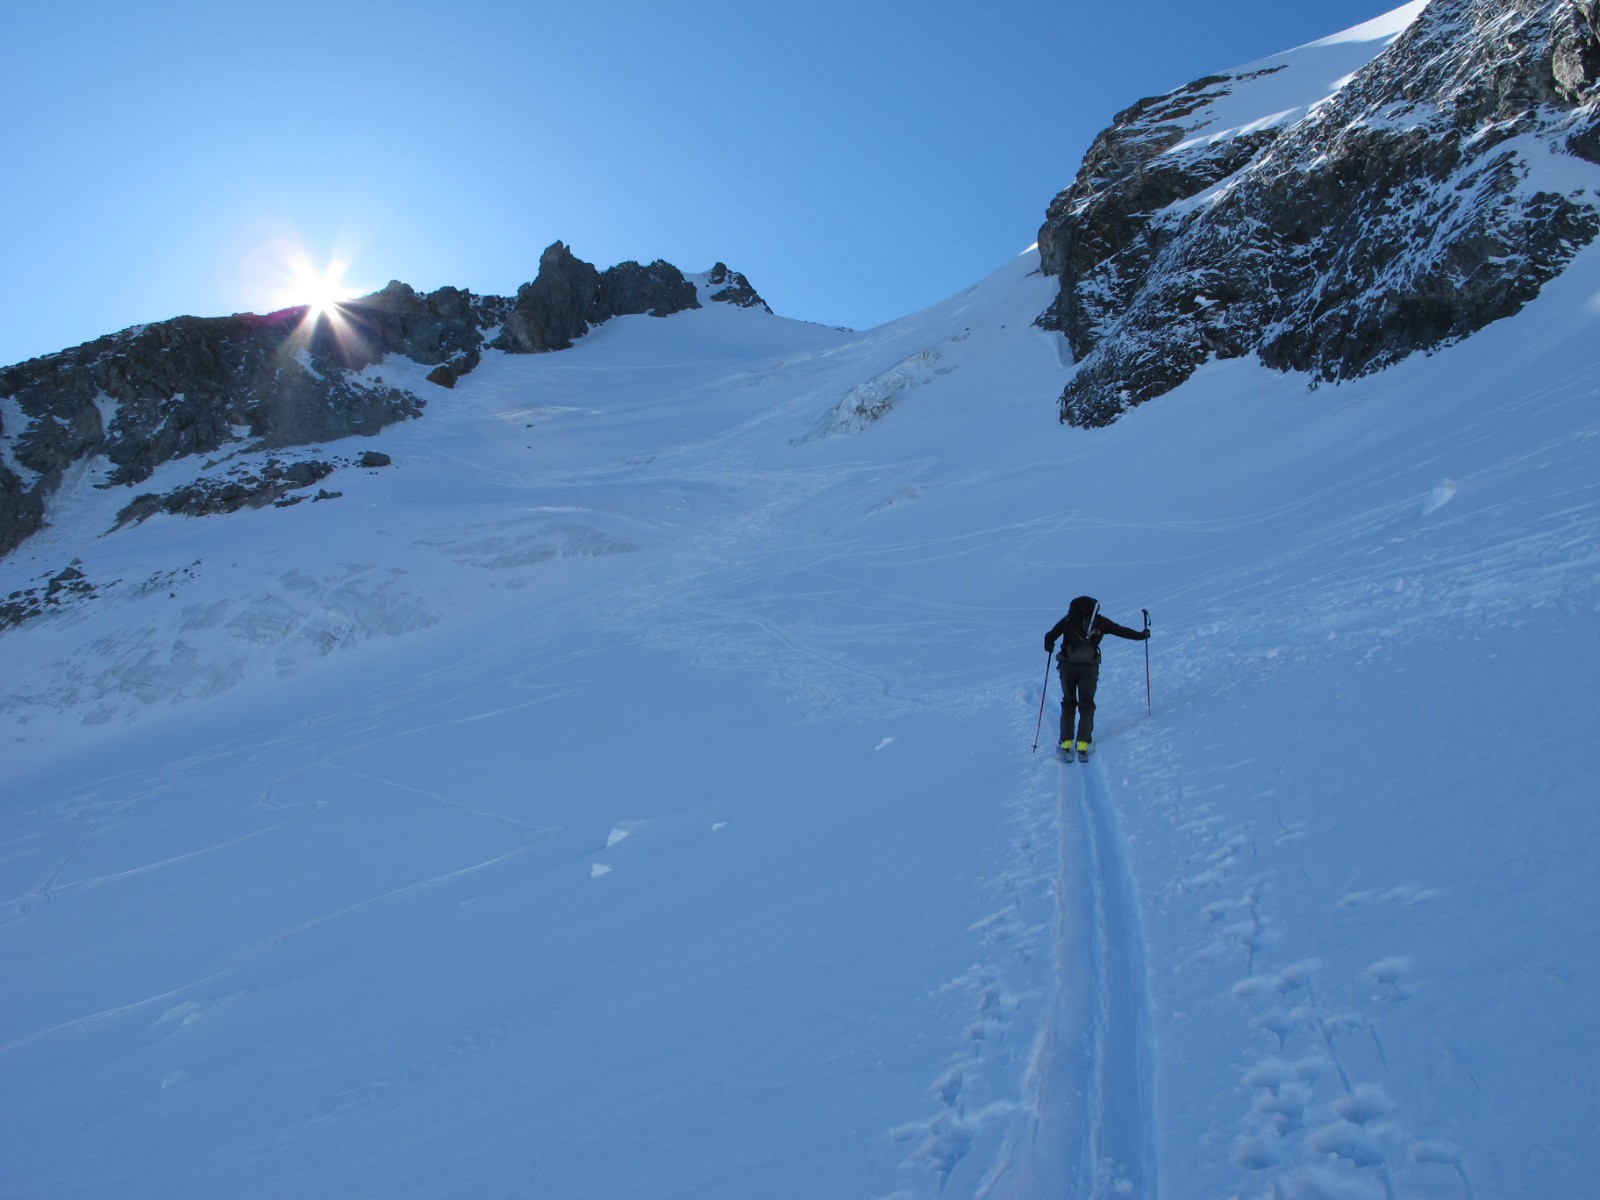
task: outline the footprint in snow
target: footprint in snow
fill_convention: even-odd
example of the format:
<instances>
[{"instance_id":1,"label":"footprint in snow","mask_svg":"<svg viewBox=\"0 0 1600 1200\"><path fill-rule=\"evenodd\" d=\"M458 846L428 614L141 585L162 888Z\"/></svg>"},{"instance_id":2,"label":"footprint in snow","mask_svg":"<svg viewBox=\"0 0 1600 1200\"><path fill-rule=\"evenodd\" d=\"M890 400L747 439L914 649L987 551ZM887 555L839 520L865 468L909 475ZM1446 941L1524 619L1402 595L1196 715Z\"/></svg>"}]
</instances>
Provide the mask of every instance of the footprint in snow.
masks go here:
<instances>
[{"instance_id":1,"label":"footprint in snow","mask_svg":"<svg viewBox=\"0 0 1600 1200\"><path fill-rule=\"evenodd\" d=\"M1416 986L1412 964L1407 958L1397 956L1383 959L1370 965L1363 974L1377 984L1382 989L1375 998L1389 1002L1396 1003L1411 999Z\"/></svg>"},{"instance_id":2,"label":"footprint in snow","mask_svg":"<svg viewBox=\"0 0 1600 1200\"><path fill-rule=\"evenodd\" d=\"M1452 1143L1439 1141L1419 1141L1410 1146L1409 1157L1414 1164L1431 1164L1451 1167L1461 1181L1467 1200L1473 1200L1474 1194L1471 1182L1465 1167L1465 1154L1461 1148Z\"/></svg>"},{"instance_id":3,"label":"footprint in snow","mask_svg":"<svg viewBox=\"0 0 1600 1200\"><path fill-rule=\"evenodd\" d=\"M1274 975L1251 976L1235 984L1231 990L1236 997L1243 999L1253 997L1265 997L1273 995L1286 995L1302 988L1309 988L1313 975L1320 965L1320 960L1308 959L1288 967Z\"/></svg>"},{"instance_id":4,"label":"footprint in snow","mask_svg":"<svg viewBox=\"0 0 1600 1200\"><path fill-rule=\"evenodd\" d=\"M1393 1111L1395 1104L1382 1087L1373 1083L1363 1083L1355 1086L1349 1094L1334 1101L1331 1107L1335 1113L1345 1121L1358 1126L1365 1126Z\"/></svg>"},{"instance_id":5,"label":"footprint in snow","mask_svg":"<svg viewBox=\"0 0 1600 1200\"><path fill-rule=\"evenodd\" d=\"M1272 1140L1260 1135L1247 1135L1240 1137L1235 1141L1231 1157L1234 1164L1244 1170L1264 1170L1278 1165L1283 1161L1281 1152Z\"/></svg>"},{"instance_id":6,"label":"footprint in snow","mask_svg":"<svg viewBox=\"0 0 1600 1200\"><path fill-rule=\"evenodd\" d=\"M1364 1126L1345 1121L1339 1121L1314 1131L1307 1137L1305 1145L1313 1153L1345 1159L1358 1168L1385 1166L1388 1151L1400 1142L1399 1130L1387 1125Z\"/></svg>"},{"instance_id":7,"label":"footprint in snow","mask_svg":"<svg viewBox=\"0 0 1600 1200\"><path fill-rule=\"evenodd\" d=\"M1241 1082L1247 1087L1266 1090L1274 1094L1281 1094L1284 1087L1315 1082L1329 1071L1332 1065L1326 1057L1320 1054L1312 1054L1291 1063L1275 1056L1262 1059L1242 1075Z\"/></svg>"}]
</instances>

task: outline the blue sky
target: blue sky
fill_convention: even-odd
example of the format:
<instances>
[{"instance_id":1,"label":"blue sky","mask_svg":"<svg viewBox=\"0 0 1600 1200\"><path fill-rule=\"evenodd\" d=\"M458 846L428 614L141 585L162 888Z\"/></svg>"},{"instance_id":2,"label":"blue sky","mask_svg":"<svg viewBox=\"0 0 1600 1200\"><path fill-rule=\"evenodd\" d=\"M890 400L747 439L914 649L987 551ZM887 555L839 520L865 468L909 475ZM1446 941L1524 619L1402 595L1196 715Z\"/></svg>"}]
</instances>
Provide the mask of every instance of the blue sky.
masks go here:
<instances>
[{"instance_id":1,"label":"blue sky","mask_svg":"<svg viewBox=\"0 0 1600 1200\"><path fill-rule=\"evenodd\" d=\"M1152 0L1143 4L882 2L758 3L510 2L231 5L18 0L1 11L0 221L6 262L0 363L16 362L134 324L186 313L207 316L284 304L278 259L293 244L319 265L342 258L350 285L369 291L396 277L425 290L447 284L506 294L534 275L541 248L559 238L596 265L663 258L692 271L721 260L745 273L781 315L864 328L910 313L974 282L1032 242L1049 198L1069 184L1085 148L1116 111L1137 99L1345 28L1396 7L1396 0Z\"/></svg>"}]
</instances>

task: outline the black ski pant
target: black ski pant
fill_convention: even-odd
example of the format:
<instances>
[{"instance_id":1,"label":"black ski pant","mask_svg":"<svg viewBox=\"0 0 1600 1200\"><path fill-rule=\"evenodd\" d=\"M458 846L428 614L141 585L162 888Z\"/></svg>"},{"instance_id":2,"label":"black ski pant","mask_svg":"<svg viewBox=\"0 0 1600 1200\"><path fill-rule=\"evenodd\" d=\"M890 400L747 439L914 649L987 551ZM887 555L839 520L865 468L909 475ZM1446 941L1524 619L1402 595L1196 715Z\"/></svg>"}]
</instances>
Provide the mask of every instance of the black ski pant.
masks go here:
<instances>
[{"instance_id":1,"label":"black ski pant","mask_svg":"<svg viewBox=\"0 0 1600 1200\"><path fill-rule=\"evenodd\" d=\"M1092 741L1095 709L1095 695L1098 679L1099 663L1060 663L1059 673L1063 694L1060 723L1060 742ZM1074 721L1076 717L1076 732L1074 738Z\"/></svg>"}]
</instances>

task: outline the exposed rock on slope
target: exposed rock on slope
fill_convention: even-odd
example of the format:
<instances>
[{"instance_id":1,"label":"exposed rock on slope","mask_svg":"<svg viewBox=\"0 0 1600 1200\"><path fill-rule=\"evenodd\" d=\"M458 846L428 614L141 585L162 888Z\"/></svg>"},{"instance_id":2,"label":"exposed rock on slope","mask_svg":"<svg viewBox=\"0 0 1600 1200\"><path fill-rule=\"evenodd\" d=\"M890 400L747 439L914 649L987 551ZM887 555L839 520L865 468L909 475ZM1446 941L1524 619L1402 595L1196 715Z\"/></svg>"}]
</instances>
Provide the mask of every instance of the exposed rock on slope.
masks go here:
<instances>
[{"instance_id":1,"label":"exposed rock on slope","mask_svg":"<svg viewBox=\"0 0 1600 1200\"><path fill-rule=\"evenodd\" d=\"M1073 185L1054 200L1039 238L1043 267L1061 281L1061 297L1040 322L1065 333L1081 366L1061 397L1063 421L1098 426L1181 383L1205 360L1255 354L1264 364L1330 381L1353 378L1464 337L1522 308L1600 228L1600 86L1600 0L1433 0L1404 32L1329 98L1291 119L1268 104L1253 121L1223 121L1253 89L1272 97L1277 74L1320 43L1242 71L1208 78L1126 109L1096 141Z\"/></svg>"},{"instance_id":2,"label":"exposed rock on slope","mask_svg":"<svg viewBox=\"0 0 1600 1200\"><path fill-rule=\"evenodd\" d=\"M362 370L395 354L433 369L426 379L447 388L478 365L488 337L495 348L516 353L564 349L593 326L616 316L646 313L663 316L700 306L695 287L670 263L624 263L601 272L557 242L542 254L539 275L513 298L477 295L450 286L422 295L400 281L342 307L337 319L315 318L304 308L220 318L183 317L114 334L62 352L0 370L0 555L8 553L43 525L47 503L72 465L102 456L112 464L107 486L138 483L165 462L248 439L267 447L306 445L377 431L389 424L421 414L425 401L414 392L386 383ZM713 297L740 305L739 285L756 295L742 276L731 273L729 294Z\"/></svg>"},{"instance_id":3,"label":"exposed rock on slope","mask_svg":"<svg viewBox=\"0 0 1600 1200\"><path fill-rule=\"evenodd\" d=\"M0 371L4 449L0 470L0 553L8 552L42 525L46 502L72 464L101 455L112 465L108 485L137 483L162 463L248 437L270 447L305 444L376 432L389 423L420 414L424 403L415 395L356 373L388 352L427 354L405 331L431 336L433 328L416 321L431 309L412 294L391 306L403 285L393 285L373 298L374 307L351 308L354 336L336 337L327 320L308 325L304 308L263 316L246 315L209 319L184 317L123 332Z\"/></svg>"},{"instance_id":4,"label":"exposed rock on slope","mask_svg":"<svg viewBox=\"0 0 1600 1200\"><path fill-rule=\"evenodd\" d=\"M745 276L738 272L730 270L725 264L717 262L706 278L709 285L717 288L710 298L715 301L746 308L759 308L770 314L772 310L760 296Z\"/></svg>"},{"instance_id":5,"label":"exposed rock on slope","mask_svg":"<svg viewBox=\"0 0 1600 1200\"><path fill-rule=\"evenodd\" d=\"M660 317L700 307L695 290L676 267L659 260L645 267L630 261L601 272L576 257L559 241L543 251L537 279L521 287L494 348L523 353L565 349L592 327L614 316L648 314Z\"/></svg>"}]
</instances>

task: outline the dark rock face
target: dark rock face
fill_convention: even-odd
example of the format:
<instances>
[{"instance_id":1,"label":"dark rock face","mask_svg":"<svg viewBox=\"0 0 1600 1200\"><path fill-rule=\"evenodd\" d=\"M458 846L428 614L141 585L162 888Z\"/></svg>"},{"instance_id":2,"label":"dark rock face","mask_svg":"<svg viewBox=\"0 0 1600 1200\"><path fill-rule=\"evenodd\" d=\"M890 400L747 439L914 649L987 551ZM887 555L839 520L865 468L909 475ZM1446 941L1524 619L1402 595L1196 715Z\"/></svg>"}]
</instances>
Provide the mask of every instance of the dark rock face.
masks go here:
<instances>
[{"instance_id":1,"label":"dark rock face","mask_svg":"<svg viewBox=\"0 0 1600 1200\"><path fill-rule=\"evenodd\" d=\"M700 307L696 290L676 267L660 259L646 266L630 261L612 267L600 276L597 309L602 321L612 316L644 314L661 317Z\"/></svg>"},{"instance_id":2,"label":"dark rock face","mask_svg":"<svg viewBox=\"0 0 1600 1200\"><path fill-rule=\"evenodd\" d=\"M54 575L46 574L36 586L14 590L0 601L0 629L20 624L49 612L78 607L121 589L124 581L120 579L91 579L81 569L82 561L74 558L67 567ZM188 566L154 573L130 586L135 595L145 595L197 579L194 569L202 564L197 560Z\"/></svg>"},{"instance_id":3,"label":"dark rock face","mask_svg":"<svg viewBox=\"0 0 1600 1200\"><path fill-rule=\"evenodd\" d=\"M181 317L104 337L81 346L0 370L0 556L8 553L44 525L49 500L72 464L102 455L114 466L106 486L138 483L167 461L220 448L247 438L267 447L308 445L377 432L390 423L421 415L425 401L411 392L358 373L394 354L434 368L427 380L448 389L479 364L487 337L499 329L493 347L515 353L558 350L612 316L647 313L661 317L699 306L695 287L670 263L623 263L601 273L557 242L543 253L538 276L511 300L445 287L424 295L397 280L374 294L341 306L336 316L315 317L303 308L219 318Z\"/></svg>"},{"instance_id":4,"label":"dark rock face","mask_svg":"<svg viewBox=\"0 0 1600 1200\"><path fill-rule=\"evenodd\" d=\"M0 629L19 624L46 611L77 601L92 599L99 588L78 569L82 564L75 558L66 568L47 579L43 585L14 591L0 602Z\"/></svg>"},{"instance_id":5,"label":"dark rock face","mask_svg":"<svg viewBox=\"0 0 1600 1200\"><path fill-rule=\"evenodd\" d=\"M1552 20L1551 71L1556 92L1567 104L1580 105L1594 98L1596 86L1600 81L1600 0L1582 0L1562 7Z\"/></svg>"},{"instance_id":6,"label":"dark rock face","mask_svg":"<svg viewBox=\"0 0 1600 1200\"><path fill-rule=\"evenodd\" d=\"M8 397L25 424L21 429L0 428L8 444L8 461L0 461L0 553L8 552L42 525L46 502L71 464L101 454L113 465L109 485L139 482L165 461L216 449L246 436L268 446L290 446L377 432L387 424L420 414L423 402L407 391L363 379L352 372L402 347L388 344L362 326L355 337L336 338L327 319L308 324L304 308L262 316L247 315L210 319L184 317L115 334L63 352L0 370L0 397Z\"/></svg>"},{"instance_id":7,"label":"dark rock face","mask_svg":"<svg viewBox=\"0 0 1600 1200\"><path fill-rule=\"evenodd\" d=\"M392 280L382 291L352 303L344 309L344 318L363 342L379 350L380 354L396 352L422 365L448 365L457 379L471 371L480 362L482 341L481 329L487 320L476 297L453 287L444 287L421 297L409 285Z\"/></svg>"},{"instance_id":8,"label":"dark rock face","mask_svg":"<svg viewBox=\"0 0 1600 1200\"><path fill-rule=\"evenodd\" d=\"M658 260L647 267L628 261L600 273L590 264L578 259L559 241L544 250L537 279L522 286L494 347L519 354L568 349L576 338L614 316L646 314L662 316L700 307L694 288L676 267Z\"/></svg>"},{"instance_id":9,"label":"dark rock face","mask_svg":"<svg viewBox=\"0 0 1600 1200\"><path fill-rule=\"evenodd\" d=\"M707 281L711 286L720 288L710 296L713 301L746 308L759 308L771 315L772 310L759 295L745 276L738 272L730 270L725 264L717 262L708 274Z\"/></svg>"},{"instance_id":10,"label":"dark rock face","mask_svg":"<svg viewBox=\"0 0 1600 1200\"><path fill-rule=\"evenodd\" d=\"M298 501L287 494L323 480L335 470L335 464L313 459L286 464L270 459L259 471L234 470L219 478L202 478L167 495L141 494L119 512L115 528L139 523L160 512L186 516L203 516Z\"/></svg>"},{"instance_id":11,"label":"dark rock face","mask_svg":"<svg viewBox=\"0 0 1600 1200\"><path fill-rule=\"evenodd\" d=\"M569 348L575 339L587 332L599 287L599 273L592 265L575 258L563 243L557 242L543 252L537 277L533 282L522 285L500 336L493 344L495 348L517 353L535 353Z\"/></svg>"},{"instance_id":12,"label":"dark rock face","mask_svg":"<svg viewBox=\"0 0 1600 1200\"><path fill-rule=\"evenodd\" d=\"M1469 335L1524 306L1600 229L1594 197L1541 190L1531 183L1530 158L1546 152L1600 160L1600 0L1435 0L1404 35L1357 74L1337 95L1297 122L1217 142L1183 143L1204 120L1191 117L1210 100L1254 76L1215 76L1129 108L1097 139L1072 187L1054 200L1039 238L1043 268L1061 279L1061 295L1040 323L1064 332L1081 366L1061 398L1063 421L1096 426L1182 383L1205 360L1253 354L1271 368L1306 372L1319 382L1351 379Z\"/></svg>"}]
</instances>

